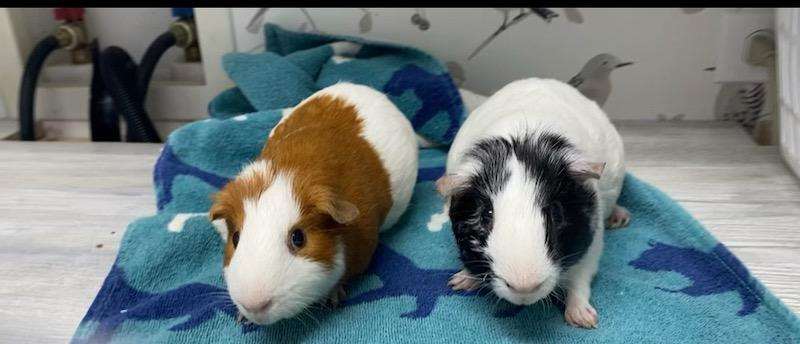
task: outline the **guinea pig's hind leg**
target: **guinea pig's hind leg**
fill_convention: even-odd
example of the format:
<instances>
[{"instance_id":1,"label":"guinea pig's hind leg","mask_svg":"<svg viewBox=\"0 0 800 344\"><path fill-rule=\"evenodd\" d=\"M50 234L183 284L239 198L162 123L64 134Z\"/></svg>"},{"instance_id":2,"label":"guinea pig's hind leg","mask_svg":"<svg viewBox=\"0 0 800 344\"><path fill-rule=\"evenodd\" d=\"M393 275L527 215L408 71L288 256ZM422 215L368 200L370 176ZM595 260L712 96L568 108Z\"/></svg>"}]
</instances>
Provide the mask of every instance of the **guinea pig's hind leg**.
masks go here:
<instances>
[{"instance_id":1,"label":"guinea pig's hind leg","mask_svg":"<svg viewBox=\"0 0 800 344\"><path fill-rule=\"evenodd\" d=\"M462 290L467 291L471 291L475 290L479 287L481 283L480 279L471 275L465 268L450 277L448 284L453 290L457 291Z\"/></svg>"},{"instance_id":2,"label":"guinea pig's hind leg","mask_svg":"<svg viewBox=\"0 0 800 344\"><path fill-rule=\"evenodd\" d=\"M615 205L611 213L606 222L607 228L612 229L620 228L625 227L629 224L631 215L627 209L619 205Z\"/></svg>"}]
</instances>

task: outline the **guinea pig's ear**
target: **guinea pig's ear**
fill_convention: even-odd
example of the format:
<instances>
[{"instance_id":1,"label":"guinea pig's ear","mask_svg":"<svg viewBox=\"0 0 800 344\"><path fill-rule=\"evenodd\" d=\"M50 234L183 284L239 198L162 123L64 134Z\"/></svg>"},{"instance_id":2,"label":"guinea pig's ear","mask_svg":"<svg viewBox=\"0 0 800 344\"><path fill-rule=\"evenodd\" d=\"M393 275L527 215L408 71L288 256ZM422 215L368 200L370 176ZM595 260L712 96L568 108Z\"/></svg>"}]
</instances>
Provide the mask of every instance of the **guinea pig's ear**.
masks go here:
<instances>
[{"instance_id":1,"label":"guinea pig's ear","mask_svg":"<svg viewBox=\"0 0 800 344\"><path fill-rule=\"evenodd\" d=\"M324 212L330 215L333 220L340 224L348 224L355 220L359 215L359 210L355 205L347 201L334 196L323 201L317 204L317 207Z\"/></svg>"},{"instance_id":2,"label":"guinea pig's ear","mask_svg":"<svg viewBox=\"0 0 800 344\"><path fill-rule=\"evenodd\" d=\"M454 192L465 185L468 179L466 176L453 173L449 173L451 174L446 174L438 179L436 182L436 188L439 193L442 197L447 197L451 196Z\"/></svg>"},{"instance_id":3,"label":"guinea pig's ear","mask_svg":"<svg viewBox=\"0 0 800 344\"><path fill-rule=\"evenodd\" d=\"M603 172L605 166L605 162L589 162L582 160L576 160L570 164L569 168L569 172L571 176L580 181L584 181L590 179L599 179Z\"/></svg>"},{"instance_id":4,"label":"guinea pig's ear","mask_svg":"<svg viewBox=\"0 0 800 344\"><path fill-rule=\"evenodd\" d=\"M227 212L227 207L221 202L217 199L212 205L210 209L209 210L209 216L210 220L214 220L223 219L225 218L228 211Z\"/></svg>"},{"instance_id":5,"label":"guinea pig's ear","mask_svg":"<svg viewBox=\"0 0 800 344\"><path fill-rule=\"evenodd\" d=\"M223 233L227 233L228 231L226 219L227 212L227 208L220 203L216 202L212 206L209 211L209 218L212 224L219 232Z\"/></svg>"}]
</instances>

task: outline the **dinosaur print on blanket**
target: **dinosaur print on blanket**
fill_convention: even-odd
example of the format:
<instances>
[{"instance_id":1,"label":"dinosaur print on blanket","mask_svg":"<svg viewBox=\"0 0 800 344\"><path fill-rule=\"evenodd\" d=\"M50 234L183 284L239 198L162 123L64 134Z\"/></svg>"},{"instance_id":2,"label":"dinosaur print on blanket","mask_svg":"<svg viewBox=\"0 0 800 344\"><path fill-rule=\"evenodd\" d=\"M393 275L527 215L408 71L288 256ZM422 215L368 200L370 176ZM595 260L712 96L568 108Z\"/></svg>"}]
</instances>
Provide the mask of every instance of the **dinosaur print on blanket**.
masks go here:
<instances>
[{"instance_id":1,"label":"dinosaur print on blanket","mask_svg":"<svg viewBox=\"0 0 800 344\"><path fill-rule=\"evenodd\" d=\"M218 189L223 187L229 180L228 178L206 171L186 163L177 156L170 145L165 145L156 163L154 170L154 183L160 191L157 198L157 208L162 211L168 203L172 201L172 187L175 178L180 175L186 175L195 177Z\"/></svg>"},{"instance_id":2,"label":"dinosaur print on blanket","mask_svg":"<svg viewBox=\"0 0 800 344\"><path fill-rule=\"evenodd\" d=\"M742 307L738 310L737 315L744 316L755 312L762 300L762 292L753 282L752 278L740 261L738 261L724 245L719 244L709 252L704 252L691 247L680 247L653 241L649 243L651 248L643 252L637 259L628 263L635 268L652 272L669 271L676 272L691 280L692 285L678 289L669 289L665 287L657 287L658 289L674 293L680 293L695 297L717 294L733 291L738 293L742 302Z\"/></svg>"},{"instance_id":3,"label":"dinosaur print on blanket","mask_svg":"<svg viewBox=\"0 0 800 344\"><path fill-rule=\"evenodd\" d=\"M433 74L418 66L410 64L396 71L384 87L383 91L392 96L401 96L404 92L411 90L421 102L421 106L411 119L413 128L417 131L441 112L445 112L450 123L443 136L444 141L451 142L460 126L464 109L456 88L448 73ZM399 106L406 105L406 102L401 102ZM451 94L442 94L446 92Z\"/></svg>"},{"instance_id":4,"label":"dinosaur print on blanket","mask_svg":"<svg viewBox=\"0 0 800 344\"><path fill-rule=\"evenodd\" d=\"M159 293L142 292L130 286L122 269L115 264L97 295L94 303L86 314L84 321L95 321L99 323L86 342L91 343L108 342L121 324L127 320L133 320L142 321L147 320L186 319L168 329L171 331L182 331L192 329L209 320L217 313L224 313L235 319L237 311L224 288L202 283L189 283L174 289ZM242 333L247 333L259 329L253 324L242 324Z\"/></svg>"},{"instance_id":5,"label":"dinosaur print on blanket","mask_svg":"<svg viewBox=\"0 0 800 344\"><path fill-rule=\"evenodd\" d=\"M416 306L414 310L399 315L405 318L424 318L429 316L435 308L437 302L440 297L456 295L465 296L476 296L478 292L461 292L453 291L448 285L448 279L459 269L426 269L418 267L408 258L396 252L384 244L379 244L374 255L371 266L367 273L378 275L383 285L376 289L370 290L343 301L345 306L354 305L392 297L411 296L416 299ZM514 317L524 308L515 306L495 312L495 317Z\"/></svg>"}]
</instances>

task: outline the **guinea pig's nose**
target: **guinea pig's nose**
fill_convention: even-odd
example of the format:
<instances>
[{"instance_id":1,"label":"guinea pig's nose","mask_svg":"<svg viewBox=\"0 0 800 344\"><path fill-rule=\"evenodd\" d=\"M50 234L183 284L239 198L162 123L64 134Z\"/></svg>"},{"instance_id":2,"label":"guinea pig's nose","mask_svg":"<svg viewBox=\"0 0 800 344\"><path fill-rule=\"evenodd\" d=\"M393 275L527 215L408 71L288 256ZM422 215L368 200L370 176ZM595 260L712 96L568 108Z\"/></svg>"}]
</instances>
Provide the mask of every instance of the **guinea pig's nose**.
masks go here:
<instances>
[{"instance_id":1,"label":"guinea pig's nose","mask_svg":"<svg viewBox=\"0 0 800 344\"><path fill-rule=\"evenodd\" d=\"M270 299L256 304L248 305L242 305L244 309L250 313L252 313L256 314L264 312L269 309L269 308L272 304L272 300Z\"/></svg>"},{"instance_id":2,"label":"guinea pig's nose","mask_svg":"<svg viewBox=\"0 0 800 344\"><path fill-rule=\"evenodd\" d=\"M515 292L525 294L532 293L536 291L541 285L541 283L529 284L517 285L519 284L512 284L506 281L506 284L508 288Z\"/></svg>"}]
</instances>

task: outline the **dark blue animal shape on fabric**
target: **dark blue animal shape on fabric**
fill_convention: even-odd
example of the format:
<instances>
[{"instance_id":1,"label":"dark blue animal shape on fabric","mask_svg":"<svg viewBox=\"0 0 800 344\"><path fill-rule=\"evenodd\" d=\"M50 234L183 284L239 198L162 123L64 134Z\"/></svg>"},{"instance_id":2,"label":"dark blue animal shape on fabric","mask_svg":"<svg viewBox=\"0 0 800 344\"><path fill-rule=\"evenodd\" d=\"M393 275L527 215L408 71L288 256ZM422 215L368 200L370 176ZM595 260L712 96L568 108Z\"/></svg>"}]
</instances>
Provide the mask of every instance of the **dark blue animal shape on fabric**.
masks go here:
<instances>
[{"instance_id":1,"label":"dark blue animal shape on fabric","mask_svg":"<svg viewBox=\"0 0 800 344\"><path fill-rule=\"evenodd\" d=\"M209 320L218 312L226 313L233 318L238 313L225 289L202 283L190 283L162 293L148 293L137 290L129 285L125 278L124 271L115 264L97 295L83 321L96 321L100 323L86 342L93 343L101 343L109 341L118 327L126 320L157 320L183 318L188 316L185 321L171 327L169 331L180 331L192 329ZM242 332L246 333L259 328L253 324L242 324Z\"/></svg>"},{"instance_id":2,"label":"dark blue animal shape on fabric","mask_svg":"<svg viewBox=\"0 0 800 344\"><path fill-rule=\"evenodd\" d=\"M160 211L173 199L172 188L175 177L181 175L187 175L195 177L219 189L229 182L229 178L199 169L184 162L175 154L169 145L165 145L162 152L156 163L154 170L154 182L161 191L157 200L157 206ZM435 180L444 173L444 167L433 167L429 168L420 168L418 174L417 182L430 181Z\"/></svg>"},{"instance_id":3,"label":"dark blue animal shape on fabric","mask_svg":"<svg viewBox=\"0 0 800 344\"><path fill-rule=\"evenodd\" d=\"M439 297L451 295L473 295L469 293L459 293L452 290L448 285L449 277L458 271L450 269L423 269L416 266L412 261L389 248L381 243L376 250L368 273L378 275L383 285L379 288L362 293L345 301L343 305L353 305L391 297L406 296L416 297L416 309L401 315L401 317L414 318L423 318L429 316L433 310Z\"/></svg>"},{"instance_id":4,"label":"dark blue animal shape on fabric","mask_svg":"<svg viewBox=\"0 0 800 344\"><path fill-rule=\"evenodd\" d=\"M443 167L431 167L429 168L420 168L418 171L417 182L433 181L436 180L444 174L445 168Z\"/></svg>"},{"instance_id":5,"label":"dark blue animal shape on fabric","mask_svg":"<svg viewBox=\"0 0 800 344\"><path fill-rule=\"evenodd\" d=\"M172 199L172 186L175 178L180 175L186 175L196 177L217 188L222 188L229 180L228 178L199 169L184 162L174 153L171 146L165 145L156 163L154 170L154 183L161 191L157 201L157 206L158 210L162 210Z\"/></svg>"},{"instance_id":6,"label":"dark blue animal shape on fabric","mask_svg":"<svg viewBox=\"0 0 800 344\"><path fill-rule=\"evenodd\" d=\"M394 73L384 87L383 91L392 96L399 96L411 89L422 104L411 120L412 125L415 130L419 129L440 112L445 111L448 115L450 123L442 139L448 142L453 139L460 125L461 117L463 113L463 104L457 89L447 73L439 74L433 74L413 64L409 64Z\"/></svg>"},{"instance_id":7,"label":"dark blue animal shape on fabric","mask_svg":"<svg viewBox=\"0 0 800 344\"><path fill-rule=\"evenodd\" d=\"M453 295L468 296L482 295L486 293L453 291L448 284L449 279L458 269L423 269L416 266L412 261L383 244L379 244L367 273L377 275L382 283L382 287L362 293L344 301L342 305L347 306L393 297L404 296L413 296L416 300L416 310L399 315L406 318L424 318L430 315L435 307L437 302L440 297ZM496 317L502 318L515 316L524 309L524 306L516 306L512 306L495 312Z\"/></svg>"},{"instance_id":8,"label":"dark blue animal shape on fabric","mask_svg":"<svg viewBox=\"0 0 800 344\"><path fill-rule=\"evenodd\" d=\"M743 316L753 313L761 302L762 295L744 266L724 245L718 244L712 251L707 253L690 247L678 247L662 243L650 241L651 248L645 251L635 260L631 261L630 265L638 269L655 272L662 271L670 271L679 273L692 281L690 286L676 290L657 288L668 292L681 293L694 297L716 294L732 291L737 291L742 301L742 306L736 315Z\"/></svg>"}]
</instances>

